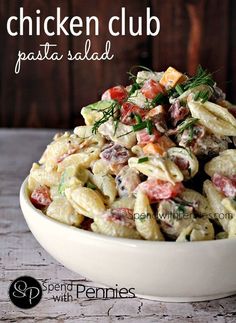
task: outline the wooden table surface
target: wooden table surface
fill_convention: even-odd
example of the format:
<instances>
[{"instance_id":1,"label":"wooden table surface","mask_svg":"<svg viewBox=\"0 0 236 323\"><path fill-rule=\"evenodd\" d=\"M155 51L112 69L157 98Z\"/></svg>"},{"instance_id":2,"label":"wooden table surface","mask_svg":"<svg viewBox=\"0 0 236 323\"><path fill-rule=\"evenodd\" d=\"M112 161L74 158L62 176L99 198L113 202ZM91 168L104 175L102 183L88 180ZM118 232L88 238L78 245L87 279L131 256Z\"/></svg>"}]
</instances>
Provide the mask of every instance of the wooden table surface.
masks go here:
<instances>
[{"instance_id":1,"label":"wooden table surface","mask_svg":"<svg viewBox=\"0 0 236 323\"><path fill-rule=\"evenodd\" d=\"M39 244L28 229L20 209L18 195L21 182L29 171L32 162L38 159L45 146L56 132L52 130L12 130L0 129L0 322L114 322L118 321L131 322L200 322L236 322L236 296L215 301L196 303L165 303L137 298L131 299L91 299L81 298L75 301L66 303L65 302L55 303L51 296L45 295L37 306L29 310L22 310L14 306L8 299L8 290L10 282L18 277L27 275L53 283L72 282L96 286L96 284L88 281L83 277L68 270L50 256Z\"/></svg>"}]
</instances>

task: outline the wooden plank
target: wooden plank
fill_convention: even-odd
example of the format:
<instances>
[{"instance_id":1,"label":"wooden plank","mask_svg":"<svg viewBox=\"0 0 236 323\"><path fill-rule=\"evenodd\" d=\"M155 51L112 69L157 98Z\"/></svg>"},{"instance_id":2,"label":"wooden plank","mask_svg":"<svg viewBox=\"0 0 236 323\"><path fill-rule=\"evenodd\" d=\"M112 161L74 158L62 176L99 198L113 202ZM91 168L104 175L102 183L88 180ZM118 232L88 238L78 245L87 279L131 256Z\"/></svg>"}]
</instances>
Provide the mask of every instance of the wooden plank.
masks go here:
<instances>
[{"instance_id":1,"label":"wooden plank","mask_svg":"<svg viewBox=\"0 0 236 323\"><path fill-rule=\"evenodd\" d=\"M161 1L152 1L153 13L160 17L161 23L161 31L160 35L153 39L153 58L158 58L153 60L154 69L163 69L172 64L182 71L185 71L191 74L195 73L196 69L199 64L213 72L217 71L214 75L216 80L223 89L226 90L227 74L228 64L233 64L233 59L228 63L227 58L228 49L229 17L229 1L211 0L201 0L197 1L193 0L184 1L180 0L175 1L167 0L165 2Z\"/></svg>"},{"instance_id":2,"label":"wooden plank","mask_svg":"<svg viewBox=\"0 0 236 323\"><path fill-rule=\"evenodd\" d=\"M184 0L177 0L173 1L171 0L159 1L151 0L153 14L159 17L161 25L161 30L159 35L152 39L152 46L153 68L158 71L165 70L169 66L174 66L181 71L187 71L187 61L188 29L188 16Z\"/></svg>"},{"instance_id":3,"label":"wooden plank","mask_svg":"<svg viewBox=\"0 0 236 323\"><path fill-rule=\"evenodd\" d=\"M58 44L57 49L63 53L67 51L68 47L68 38L65 36L47 38L44 34L40 36L22 36L12 37L7 34L6 27L1 29L2 44L0 57L2 62L1 75L0 122L0 126L29 127L67 127L69 122L70 105L69 98L69 73L67 60L58 62L49 61L23 62L20 74L14 75L14 66L16 61L18 50L29 52L39 50L39 45L47 41ZM20 2L16 1L6 1L1 5L3 10L2 17L5 26L8 18L12 15L18 15L20 6L24 7L25 15L30 15L34 18L36 9L41 9L41 18L56 13L56 6L60 6L63 14L68 13L68 3L64 1L50 2L39 0L35 1L25 0Z\"/></svg>"},{"instance_id":4,"label":"wooden plank","mask_svg":"<svg viewBox=\"0 0 236 323\"><path fill-rule=\"evenodd\" d=\"M119 84L126 84L128 81L127 71L134 65L148 65L151 59L146 35L134 37L128 35L115 37L108 34L108 20L115 15L120 16L122 6L126 7L126 16L134 16L132 17L144 16L146 11L146 3L142 1L136 1L136 0L112 2L108 0L99 1L93 0L89 1L80 1L72 0L72 15L78 14L83 17L93 15L98 16L100 23L100 37L89 37L92 41L92 50L95 51L103 52L106 40L111 40L112 44L112 52L116 55L112 61L79 61L72 63L72 71L71 76L73 80L73 120L75 124L83 122L80 115L80 108L90 103L100 99L101 94L109 87ZM75 38L72 39L73 42L72 47L75 52L83 49L86 36L80 36L78 40Z\"/></svg>"},{"instance_id":5,"label":"wooden plank","mask_svg":"<svg viewBox=\"0 0 236 323\"><path fill-rule=\"evenodd\" d=\"M227 92L229 95L229 100L230 100L234 103L236 103L236 90L235 92L236 86L236 1L232 0L230 0L229 11L230 9L228 23L229 21L229 37L228 58L227 56L228 64L227 85Z\"/></svg>"},{"instance_id":6,"label":"wooden plank","mask_svg":"<svg viewBox=\"0 0 236 323\"><path fill-rule=\"evenodd\" d=\"M61 295L60 291L44 294L40 304L29 310L23 310L13 306L8 297L8 289L11 281L23 275L29 275L41 280L45 280L49 283L61 283L71 282L88 286L100 287L94 282L90 282L83 277L68 270L51 257L39 244L30 232L23 217L18 204L18 195L19 187L24 177L28 173L31 162L38 159L41 152L56 131L40 130L12 130L0 129L1 156L0 161L0 281L0 322L7 322L76 322L100 322L104 323L113 322L127 322L136 323L155 322L200 323L204 322L233 323L236 317L235 309L236 303L236 296L214 301L195 303L164 303L139 298L129 299L103 299L99 298L89 299L82 297L71 302L54 302L52 296Z\"/></svg>"}]
</instances>

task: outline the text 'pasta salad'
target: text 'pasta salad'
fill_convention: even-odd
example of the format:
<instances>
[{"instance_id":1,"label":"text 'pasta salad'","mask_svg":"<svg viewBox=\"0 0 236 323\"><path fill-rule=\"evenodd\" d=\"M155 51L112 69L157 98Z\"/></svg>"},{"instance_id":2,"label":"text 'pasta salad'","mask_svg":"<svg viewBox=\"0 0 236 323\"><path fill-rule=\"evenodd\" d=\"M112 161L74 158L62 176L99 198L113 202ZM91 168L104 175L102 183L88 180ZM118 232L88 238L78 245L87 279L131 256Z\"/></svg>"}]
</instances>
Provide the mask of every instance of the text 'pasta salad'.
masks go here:
<instances>
[{"instance_id":1,"label":"text 'pasta salad'","mask_svg":"<svg viewBox=\"0 0 236 323\"><path fill-rule=\"evenodd\" d=\"M50 217L66 224L105 235L135 239L179 241L192 241L209 240L236 237L236 107L224 99L225 95L217 85L210 74L200 66L193 77L189 77L170 66L165 72L155 72L145 68L135 75L129 72L132 84L126 87L119 85L106 90L99 101L83 108L81 112L86 125L76 127L73 133L56 134L52 142L48 145L39 162L33 164L28 181L28 188L32 204Z\"/></svg>"}]
</instances>

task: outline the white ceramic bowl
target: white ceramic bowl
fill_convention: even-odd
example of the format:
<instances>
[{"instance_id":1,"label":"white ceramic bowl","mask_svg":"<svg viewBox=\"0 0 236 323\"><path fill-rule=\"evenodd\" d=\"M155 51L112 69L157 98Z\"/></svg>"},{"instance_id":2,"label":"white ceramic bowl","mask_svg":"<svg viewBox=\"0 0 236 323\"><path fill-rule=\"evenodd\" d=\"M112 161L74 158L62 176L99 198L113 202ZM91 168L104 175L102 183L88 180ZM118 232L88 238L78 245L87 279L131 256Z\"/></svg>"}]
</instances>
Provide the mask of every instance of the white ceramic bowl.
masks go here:
<instances>
[{"instance_id":1,"label":"white ceramic bowl","mask_svg":"<svg viewBox=\"0 0 236 323\"><path fill-rule=\"evenodd\" d=\"M164 301L171 301L178 302L207 300L225 297L236 293L236 239L185 243L144 241L109 237L80 229L60 223L46 216L32 205L28 196L26 179L22 185L20 193L20 204L27 223L32 233L45 250L66 267L94 281L114 288L118 287L135 288L135 294L142 297Z\"/></svg>"}]
</instances>

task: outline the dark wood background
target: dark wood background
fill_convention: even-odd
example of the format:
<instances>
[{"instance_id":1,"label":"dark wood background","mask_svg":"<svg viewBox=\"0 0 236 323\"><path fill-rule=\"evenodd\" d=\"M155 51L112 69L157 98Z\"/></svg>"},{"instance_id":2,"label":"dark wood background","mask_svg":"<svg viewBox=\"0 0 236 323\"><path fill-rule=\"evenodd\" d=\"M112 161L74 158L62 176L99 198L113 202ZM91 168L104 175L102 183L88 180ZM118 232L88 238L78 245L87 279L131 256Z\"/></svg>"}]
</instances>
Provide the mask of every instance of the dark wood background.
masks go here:
<instances>
[{"instance_id":1,"label":"dark wood background","mask_svg":"<svg viewBox=\"0 0 236 323\"><path fill-rule=\"evenodd\" d=\"M82 122L80 115L81 107L97 100L105 89L113 85L121 83L126 84L128 80L127 71L135 64L145 65L156 70L162 70L171 65L191 74L195 71L199 63L206 68L215 73L215 78L219 84L227 93L229 99L236 102L236 36L236 0L230 0L139 0L116 1L106 0L5 0L0 0L0 127L40 127L69 128ZM101 27L101 35L97 37L91 37L93 50L103 51L104 44L107 39L112 39L112 50L115 54L115 58L111 61L102 62L96 61L92 62L84 61L70 62L66 61L56 62L27 62L22 65L22 69L19 75L14 75L14 67L18 50L29 52L38 50L39 44L47 41L58 44L59 51L65 54L70 49L77 51L82 50L86 36L74 37L52 37L48 39L44 36L36 37L10 37L6 31L6 22L9 16L18 14L20 6L24 6L25 14L34 16L36 9L41 9L42 16L55 15L56 7L60 6L63 15L78 15L82 17L93 15L99 16ZM152 13L159 17L161 24L161 33L154 38L145 36L135 37L110 37L107 33L105 26L112 15L119 15L121 6L126 6L127 15L138 16L143 16L148 5L152 8Z\"/></svg>"}]
</instances>

